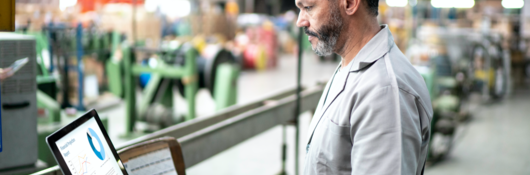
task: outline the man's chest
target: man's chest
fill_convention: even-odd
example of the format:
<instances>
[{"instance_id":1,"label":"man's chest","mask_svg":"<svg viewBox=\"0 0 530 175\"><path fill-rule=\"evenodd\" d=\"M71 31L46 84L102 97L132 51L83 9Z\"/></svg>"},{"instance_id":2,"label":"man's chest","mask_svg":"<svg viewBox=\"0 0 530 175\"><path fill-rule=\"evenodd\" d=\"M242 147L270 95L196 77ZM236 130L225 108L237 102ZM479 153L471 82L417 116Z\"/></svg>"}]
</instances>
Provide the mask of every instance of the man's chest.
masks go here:
<instances>
[{"instance_id":1,"label":"man's chest","mask_svg":"<svg viewBox=\"0 0 530 175\"><path fill-rule=\"evenodd\" d=\"M351 73L341 74L336 74L337 77L335 77L328 88L328 91L324 91L323 97L320 100L324 102L319 107L318 113L315 113L314 118L327 118L332 122L340 126L350 126L350 115L355 104L355 98L357 98L359 92L357 90L363 87L358 87L359 83L358 82L359 74L355 72Z\"/></svg>"}]
</instances>

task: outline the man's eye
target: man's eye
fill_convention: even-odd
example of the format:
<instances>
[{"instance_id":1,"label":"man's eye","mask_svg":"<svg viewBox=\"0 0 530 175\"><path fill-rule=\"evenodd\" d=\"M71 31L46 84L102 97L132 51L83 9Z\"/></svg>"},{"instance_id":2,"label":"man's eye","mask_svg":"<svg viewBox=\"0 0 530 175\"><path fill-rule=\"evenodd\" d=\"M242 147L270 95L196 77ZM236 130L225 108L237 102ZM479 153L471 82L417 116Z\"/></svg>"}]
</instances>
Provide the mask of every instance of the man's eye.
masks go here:
<instances>
[{"instance_id":1,"label":"man's eye","mask_svg":"<svg viewBox=\"0 0 530 175\"><path fill-rule=\"evenodd\" d=\"M304 9L308 11L312 9L312 6L305 6Z\"/></svg>"}]
</instances>

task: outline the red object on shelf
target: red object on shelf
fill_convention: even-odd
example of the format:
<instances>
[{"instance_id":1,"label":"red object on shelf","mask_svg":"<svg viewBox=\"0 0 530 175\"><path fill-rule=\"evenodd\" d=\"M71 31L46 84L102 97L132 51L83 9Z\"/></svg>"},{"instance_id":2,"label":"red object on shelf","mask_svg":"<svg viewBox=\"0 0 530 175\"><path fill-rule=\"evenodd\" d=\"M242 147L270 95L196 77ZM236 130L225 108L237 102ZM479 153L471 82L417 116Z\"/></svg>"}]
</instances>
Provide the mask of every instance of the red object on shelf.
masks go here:
<instances>
[{"instance_id":1,"label":"red object on shelf","mask_svg":"<svg viewBox=\"0 0 530 175\"><path fill-rule=\"evenodd\" d=\"M250 44L246 46L246 48L243 52L243 60L244 58L243 64L244 68L249 69L253 69L255 68L257 55L259 51L259 47L258 46L253 44Z\"/></svg>"},{"instance_id":2,"label":"red object on shelf","mask_svg":"<svg viewBox=\"0 0 530 175\"><path fill-rule=\"evenodd\" d=\"M259 41L262 43L265 48L266 52L268 56L267 63L267 67L269 68L273 68L277 66L277 41L276 36L274 31L259 29Z\"/></svg>"},{"instance_id":3,"label":"red object on shelf","mask_svg":"<svg viewBox=\"0 0 530 175\"><path fill-rule=\"evenodd\" d=\"M81 10L81 13L89 12L91 11L95 11L96 4L100 4L103 5L113 3L123 3L132 4L134 0L78 0L78 3L76 3L80 6ZM144 4L144 0L136 0L135 4L140 5Z\"/></svg>"},{"instance_id":4,"label":"red object on shelf","mask_svg":"<svg viewBox=\"0 0 530 175\"><path fill-rule=\"evenodd\" d=\"M103 2L103 4L114 3L125 3L132 4L134 0L99 0ZM143 4L144 2L144 0L136 0L136 4Z\"/></svg>"},{"instance_id":5,"label":"red object on shelf","mask_svg":"<svg viewBox=\"0 0 530 175\"><path fill-rule=\"evenodd\" d=\"M91 11L95 11L96 1L101 1L99 0L78 0L77 4L79 5L81 9L81 13L89 12Z\"/></svg>"},{"instance_id":6,"label":"red object on shelf","mask_svg":"<svg viewBox=\"0 0 530 175\"><path fill-rule=\"evenodd\" d=\"M248 69L252 69L257 68L256 65L262 65L266 68L275 68L277 65L278 54L277 56L278 48L278 43L276 34L274 30L268 30L261 28L256 27L254 28L248 28L245 33L249 39L250 43L247 44L243 52L243 62L244 67ZM260 55L262 51L265 55ZM257 60L259 59L266 59L264 60Z\"/></svg>"}]
</instances>

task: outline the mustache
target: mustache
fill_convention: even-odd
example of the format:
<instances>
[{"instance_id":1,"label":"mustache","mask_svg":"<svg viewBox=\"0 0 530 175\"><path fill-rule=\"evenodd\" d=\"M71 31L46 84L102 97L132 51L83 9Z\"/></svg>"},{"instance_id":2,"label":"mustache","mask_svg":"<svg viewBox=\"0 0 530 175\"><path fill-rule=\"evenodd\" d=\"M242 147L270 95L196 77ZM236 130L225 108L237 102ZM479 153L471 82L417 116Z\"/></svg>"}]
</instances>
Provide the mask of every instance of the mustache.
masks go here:
<instances>
[{"instance_id":1,"label":"mustache","mask_svg":"<svg viewBox=\"0 0 530 175\"><path fill-rule=\"evenodd\" d=\"M319 39L320 39L320 38L316 32L313 32L308 29L308 27L304 27L304 30L307 35L315 37Z\"/></svg>"}]
</instances>

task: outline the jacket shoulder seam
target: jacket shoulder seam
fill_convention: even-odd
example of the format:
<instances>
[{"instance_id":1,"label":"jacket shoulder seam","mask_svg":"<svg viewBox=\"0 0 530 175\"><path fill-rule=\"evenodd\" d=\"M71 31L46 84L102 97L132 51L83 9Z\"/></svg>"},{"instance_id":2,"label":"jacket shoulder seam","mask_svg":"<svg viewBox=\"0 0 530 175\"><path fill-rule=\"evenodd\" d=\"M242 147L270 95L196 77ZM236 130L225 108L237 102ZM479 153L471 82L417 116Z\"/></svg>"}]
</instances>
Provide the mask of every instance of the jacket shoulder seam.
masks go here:
<instances>
[{"instance_id":1,"label":"jacket shoulder seam","mask_svg":"<svg viewBox=\"0 0 530 175\"><path fill-rule=\"evenodd\" d=\"M399 86L399 90L408 94L414 97L416 101L417 100L421 98L419 96L408 91L400 87ZM424 105L422 104L424 103L419 103L419 104L422 108L424 111L424 112L428 113L428 112Z\"/></svg>"}]
</instances>

